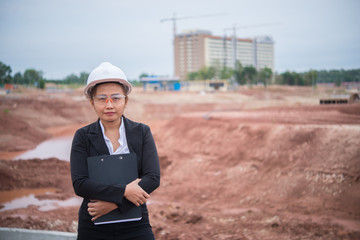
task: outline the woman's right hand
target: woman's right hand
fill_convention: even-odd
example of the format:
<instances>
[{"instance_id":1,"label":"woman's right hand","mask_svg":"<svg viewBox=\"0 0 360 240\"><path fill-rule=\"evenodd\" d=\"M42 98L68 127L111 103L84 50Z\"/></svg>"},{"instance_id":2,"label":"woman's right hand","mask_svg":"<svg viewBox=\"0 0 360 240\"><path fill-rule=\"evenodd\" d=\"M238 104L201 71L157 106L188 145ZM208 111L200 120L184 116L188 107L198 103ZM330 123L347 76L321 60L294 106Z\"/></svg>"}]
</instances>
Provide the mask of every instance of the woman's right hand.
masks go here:
<instances>
[{"instance_id":1,"label":"woman's right hand","mask_svg":"<svg viewBox=\"0 0 360 240\"><path fill-rule=\"evenodd\" d=\"M141 180L142 179L137 179L133 181L126 186L124 194L125 198L137 206L139 206L147 202L147 199L151 196L143 190L138 184Z\"/></svg>"}]
</instances>

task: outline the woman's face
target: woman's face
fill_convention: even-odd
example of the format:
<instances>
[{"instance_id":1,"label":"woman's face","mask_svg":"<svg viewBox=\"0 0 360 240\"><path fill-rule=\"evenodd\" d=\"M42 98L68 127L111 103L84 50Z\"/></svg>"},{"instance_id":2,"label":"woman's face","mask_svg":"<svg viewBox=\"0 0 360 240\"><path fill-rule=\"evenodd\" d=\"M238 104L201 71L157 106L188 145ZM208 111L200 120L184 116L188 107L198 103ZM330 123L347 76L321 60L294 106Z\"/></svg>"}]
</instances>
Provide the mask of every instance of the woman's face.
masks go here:
<instances>
[{"instance_id":1,"label":"woman's face","mask_svg":"<svg viewBox=\"0 0 360 240\"><path fill-rule=\"evenodd\" d=\"M127 104L127 98L125 98L125 93L123 89L119 84L115 83L104 83L99 85L94 93L93 97L90 101L94 107L96 113L102 122L110 122L119 121L119 120L123 114L125 108Z\"/></svg>"}]
</instances>

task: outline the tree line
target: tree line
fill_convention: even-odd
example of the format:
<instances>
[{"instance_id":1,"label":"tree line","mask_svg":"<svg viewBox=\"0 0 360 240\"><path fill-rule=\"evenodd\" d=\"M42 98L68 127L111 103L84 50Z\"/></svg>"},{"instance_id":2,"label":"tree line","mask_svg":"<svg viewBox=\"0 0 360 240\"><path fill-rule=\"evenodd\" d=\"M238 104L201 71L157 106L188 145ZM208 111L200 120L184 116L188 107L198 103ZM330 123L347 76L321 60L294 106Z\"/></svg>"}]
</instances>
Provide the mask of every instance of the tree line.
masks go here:
<instances>
[{"instance_id":1,"label":"tree line","mask_svg":"<svg viewBox=\"0 0 360 240\"><path fill-rule=\"evenodd\" d=\"M247 84L249 85L258 84L269 85L273 78L275 84L285 85L308 86L315 85L318 83L332 83L339 87L342 82L360 82L360 69L344 70L311 70L304 72L287 71L280 74L273 73L270 68L265 68L258 70L252 66L244 66L239 62L237 62L236 70L226 67L204 67L196 72L192 72L187 75L187 81L198 80L225 79L232 79L241 85ZM13 76L11 67L1 62L0 63L0 87L2 87L6 84L16 84L45 88L45 83L68 84L84 85L86 84L89 73L81 72L79 75L71 74L60 80L46 79L43 76L43 72L35 69L26 69L23 73L17 72ZM142 74L139 78L146 75Z\"/></svg>"},{"instance_id":2,"label":"tree line","mask_svg":"<svg viewBox=\"0 0 360 240\"><path fill-rule=\"evenodd\" d=\"M273 74L272 69L268 68L263 68L258 71L255 67L251 66L243 66L238 60L237 65L235 71L233 68L225 67L219 68L221 67L213 67L215 66L201 68L198 72L190 72L187 76L187 80L200 80L223 79L232 79L241 85L247 84L249 85L262 83L264 86L268 85L271 79Z\"/></svg>"},{"instance_id":3,"label":"tree line","mask_svg":"<svg viewBox=\"0 0 360 240\"><path fill-rule=\"evenodd\" d=\"M0 86L4 86L6 84L22 85L31 86L43 89L45 88L45 83L68 84L72 84L85 85L89 74L85 72L81 72L79 75L71 74L64 78L60 80L52 79L45 79L43 76L43 72L35 69L27 69L22 73L18 72L11 76L12 71L11 67L1 62L0 63Z\"/></svg>"},{"instance_id":4,"label":"tree line","mask_svg":"<svg viewBox=\"0 0 360 240\"><path fill-rule=\"evenodd\" d=\"M332 83L336 86L340 86L344 82L360 82L360 69L356 69L348 70L340 69L342 70L319 70L321 71L312 70L305 72L299 73L291 71L287 71L281 74L276 76L275 82L276 84L295 85L305 86L314 85L318 83Z\"/></svg>"},{"instance_id":5,"label":"tree line","mask_svg":"<svg viewBox=\"0 0 360 240\"><path fill-rule=\"evenodd\" d=\"M273 78L275 84L284 85L308 86L315 85L318 83L333 83L337 86L340 86L342 82L360 82L360 69L344 70L311 70L304 72L286 71L280 74L275 73L274 74L270 68L265 68L258 70L252 66L243 66L238 60L236 69L229 68L225 67L221 68L217 67L204 67L199 70L200 71L188 73L187 80L200 80L223 79L234 79L238 84L242 85L246 84L251 85L260 83L267 86Z\"/></svg>"}]
</instances>

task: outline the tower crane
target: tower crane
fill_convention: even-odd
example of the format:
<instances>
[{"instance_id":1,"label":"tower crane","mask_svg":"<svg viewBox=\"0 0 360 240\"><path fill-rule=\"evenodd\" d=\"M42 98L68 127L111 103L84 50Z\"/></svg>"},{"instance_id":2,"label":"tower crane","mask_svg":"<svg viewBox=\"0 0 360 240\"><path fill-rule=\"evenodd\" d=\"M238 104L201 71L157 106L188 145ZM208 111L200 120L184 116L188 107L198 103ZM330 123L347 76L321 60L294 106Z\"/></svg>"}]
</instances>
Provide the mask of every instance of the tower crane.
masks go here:
<instances>
[{"instance_id":1,"label":"tower crane","mask_svg":"<svg viewBox=\"0 0 360 240\"><path fill-rule=\"evenodd\" d=\"M260 27L278 25L282 23L278 22L275 22L273 23L255 24L251 25L247 25L236 27L236 23L232 28L225 28L224 31L224 48L226 47L225 41L226 39L226 31L231 30L233 30L233 36L232 40L233 46L233 52L234 70L235 70L237 66L236 67L237 55L237 51L236 30L238 29L242 29ZM226 56L225 55L224 63L225 65L226 60ZM226 49L224 49L224 52L226 55Z\"/></svg>"},{"instance_id":2,"label":"tower crane","mask_svg":"<svg viewBox=\"0 0 360 240\"><path fill-rule=\"evenodd\" d=\"M211 14L201 15L185 17L176 17L176 13L174 13L172 18L165 18L160 20L160 22L171 21L173 22L173 36L175 40L176 34L176 30L177 32L176 25L176 21L181 20L191 19L198 18L202 18L218 16L225 15L224 13L220 14Z\"/></svg>"}]
</instances>

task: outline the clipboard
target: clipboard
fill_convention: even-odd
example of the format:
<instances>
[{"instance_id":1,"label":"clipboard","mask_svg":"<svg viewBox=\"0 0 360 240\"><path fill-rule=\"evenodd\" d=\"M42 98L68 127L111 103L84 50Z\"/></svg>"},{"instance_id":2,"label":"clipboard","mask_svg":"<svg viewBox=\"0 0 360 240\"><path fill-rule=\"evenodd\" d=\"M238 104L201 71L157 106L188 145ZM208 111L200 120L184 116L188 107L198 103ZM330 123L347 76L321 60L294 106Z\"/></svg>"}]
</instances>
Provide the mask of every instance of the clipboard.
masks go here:
<instances>
[{"instance_id":1,"label":"clipboard","mask_svg":"<svg viewBox=\"0 0 360 240\"><path fill-rule=\"evenodd\" d=\"M137 158L135 153L131 153L129 154L104 155L89 157L87 158L88 170L88 175L91 180L96 181L100 183L112 185L119 184L127 184L138 178ZM135 206L128 211L124 214L121 214L119 210L115 209L107 214L100 217L92 222L96 225L125 222L138 221L142 219L142 211L141 206Z\"/></svg>"}]
</instances>

